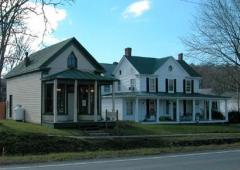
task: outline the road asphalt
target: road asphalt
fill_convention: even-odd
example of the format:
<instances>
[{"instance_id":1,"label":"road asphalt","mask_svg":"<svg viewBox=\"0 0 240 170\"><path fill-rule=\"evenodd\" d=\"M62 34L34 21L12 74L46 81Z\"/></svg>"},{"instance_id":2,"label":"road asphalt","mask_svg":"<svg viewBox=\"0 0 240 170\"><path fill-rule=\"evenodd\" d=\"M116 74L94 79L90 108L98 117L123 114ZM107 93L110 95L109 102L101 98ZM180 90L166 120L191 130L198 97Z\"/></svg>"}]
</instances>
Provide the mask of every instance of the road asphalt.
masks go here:
<instances>
[{"instance_id":1,"label":"road asphalt","mask_svg":"<svg viewBox=\"0 0 240 170\"><path fill-rule=\"evenodd\" d=\"M224 150L222 151L213 151L197 153L178 154L174 154L149 156L142 157L110 159L77 161L56 162L40 164L24 165L14 165L2 167L0 165L0 170L107 170L105 169L112 170L240 170L240 150Z\"/></svg>"}]
</instances>

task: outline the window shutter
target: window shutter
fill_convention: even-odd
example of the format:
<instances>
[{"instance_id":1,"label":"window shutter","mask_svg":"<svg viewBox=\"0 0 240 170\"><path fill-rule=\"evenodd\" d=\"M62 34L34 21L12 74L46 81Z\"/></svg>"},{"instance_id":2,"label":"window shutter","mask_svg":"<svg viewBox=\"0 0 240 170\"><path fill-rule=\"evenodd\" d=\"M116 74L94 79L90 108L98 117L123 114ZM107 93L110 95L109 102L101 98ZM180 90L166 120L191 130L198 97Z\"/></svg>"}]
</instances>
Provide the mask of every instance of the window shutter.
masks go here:
<instances>
[{"instance_id":1,"label":"window shutter","mask_svg":"<svg viewBox=\"0 0 240 170\"><path fill-rule=\"evenodd\" d=\"M167 93L168 91L168 79L165 79L165 89Z\"/></svg>"},{"instance_id":2,"label":"window shutter","mask_svg":"<svg viewBox=\"0 0 240 170\"><path fill-rule=\"evenodd\" d=\"M191 87L192 89L191 90L193 94L194 92L194 80L191 80Z\"/></svg>"},{"instance_id":3,"label":"window shutter","mask_svg":"<svg viewBox=\"0 0 240 170\"><path fill-rule=\"evenodd\" d=\"M185 78L183 81L183 93L185 93Z\"/></svg>"},{"instance_id":4,"label":"window shutter","mask_svg":"<svg viewBox=\"0 0 240 170\"><path fill-rule=\"evenodd\" d=\"M158 78L156 78L155 82L156 80L156 93L158 93Z\"/></svg>"},{"instance_id":5,"label":"window shutter","mask_svg":"<svg viewBox=\"0 0 240 170\"><path fill-rule=\"evenodd\" d=\"M176 79L174 79L174 93L176 93L176 86L177 82L176 84Z\"/></svg>"},{"instance_id":6,"label":"window shutter","mask_svg":"<svg viewBox=\"0 0 240 170\"><path fill-rule=\"evenodd\" d=\"M149 78L146 78L146 91L149 92Z\"/></svg>"},{"instance_id":7,"label":"window shutter","mask_svg":"<svg viewBox=\"0 0 240 170\"><path fill-rule=\"evenodd\" d=\"M147 99L146 102L146 114L148 117L149 113L149 99Z\"/></svg>"}]
</instances>

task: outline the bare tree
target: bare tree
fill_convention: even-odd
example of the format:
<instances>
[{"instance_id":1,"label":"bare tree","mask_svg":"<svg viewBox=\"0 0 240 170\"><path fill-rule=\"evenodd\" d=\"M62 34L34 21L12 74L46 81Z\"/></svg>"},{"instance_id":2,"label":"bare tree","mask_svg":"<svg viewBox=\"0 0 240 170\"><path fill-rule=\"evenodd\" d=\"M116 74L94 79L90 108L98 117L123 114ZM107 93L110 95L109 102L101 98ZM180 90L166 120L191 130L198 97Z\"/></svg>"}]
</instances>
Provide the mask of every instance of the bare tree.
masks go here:
<instances>
[{"instance_id":1,"label":"bare tree","mask_svg":"<svg viewBox=\"0 0 240 170\"><path fill-rule=\"evenodd\" d=\"M199 16L196 18L196 22L194 26L195 30L190 36L183 39L184 44L186 44L188 48L188 51L191 56L196 56L200 57L206 61L210 61L216 63L221 63L233 65L240 67L240 0L208 0L210 1L205 1L200 4L201 8Z\"/></svg>"},{"instance_id":2,"label":"bare tree","mask_svg":"<svg viewBox=\"0 0 240 170\"><path fill-rule=\"evenodd\" d=\"M45 6L48 5L56 7L65 3L70 3L74 0L1 0L0 3L0 77L2 77L2 72L5 64L10 64L10 68L12 67L22 59L23 50L27 50L28 46L27 40L29 36L31 37L37 35L32 35L28 27L27 26L25 21L31 13L42 16L44 20L45 25L45 29L42 37L43 39L47 29L48 20L45 13ZM38 14L36 9L40 6L42 11ZM34 6L30 4L36 4Z\"/></svg>"},{"instance_id":3,"label":"bare tree","mask_svg":"<svg viewBox=\"0 0 240 170\"><path fill-rule=\"evenodd\" d=\"M196 23L194 24L194 28L193 33L183 39L183 43L187 46L188 54L190 57L199 59L202 61L209 62L217 65L222 64L226 67L230 67L222 70L225 74L232 81L225 81L224 84L229 83L227 86L235 88L239 96L240 82L239 76L240 72L240 0L208 0L206 1L202 1L197 5L200 5L200 9L199 16L196 17ZM222 81L224 77L216 78Z\"/></svg>"}]
</instances>

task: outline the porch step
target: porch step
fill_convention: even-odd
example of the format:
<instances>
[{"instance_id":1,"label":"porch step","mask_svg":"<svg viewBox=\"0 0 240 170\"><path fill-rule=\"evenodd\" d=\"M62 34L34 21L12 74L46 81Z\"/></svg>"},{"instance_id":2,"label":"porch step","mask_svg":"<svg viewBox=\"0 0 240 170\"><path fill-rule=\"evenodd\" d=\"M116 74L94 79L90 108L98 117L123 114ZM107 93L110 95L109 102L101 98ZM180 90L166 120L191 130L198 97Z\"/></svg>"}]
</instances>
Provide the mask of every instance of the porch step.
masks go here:
<instances>
[{"instance_id":1,"label":"porch step","mask_svg":"<svg viewBox=\"0 0 240 170\"><path fill-rule=\"evenodd\" d=\"M102 130L89 130L85 131L89 136L109 136L110 134Z\"/></svg>"}]
</instances>

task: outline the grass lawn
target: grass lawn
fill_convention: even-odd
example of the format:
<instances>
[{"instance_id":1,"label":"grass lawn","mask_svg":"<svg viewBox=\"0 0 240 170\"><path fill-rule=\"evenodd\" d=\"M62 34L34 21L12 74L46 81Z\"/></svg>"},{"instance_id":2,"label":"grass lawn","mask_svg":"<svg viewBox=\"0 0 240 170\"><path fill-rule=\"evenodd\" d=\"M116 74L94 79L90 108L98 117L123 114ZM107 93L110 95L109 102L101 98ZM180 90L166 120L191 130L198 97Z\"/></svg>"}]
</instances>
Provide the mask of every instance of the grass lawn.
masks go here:
<instances>
[{"instance_id":1,"label":"grass lawn","mask_svg":"<svg viewBox=\"0 0 240 170\"><path fill-rule=\"evenodd\" d=\"M240 133L240 125L238 124L198 124L180 125L152 124L142 124L136 123L130 122L132 123L126 122L120 122L117 126L117 127L112 130L109 130L110 133L117 135L145 135L149 134L154 135L177 134L188 134L207 133Z\"/></svg>"},{"instance_id":2,"label":"grass lawn","mask_svg":"<svg viewBox=\"0 0 240 170\"><path fill-rule=\"evenodd\" d=\"M3 132L10 133L18 135L29 133L40 134L47 135L51 135L68 136L76 136L85 134L83 132L83 131L76 129L55 129L39 125L30 123L17 122L12 120L3 120L1 121L0 122L0 133Z\"/></svg>"},{"instance_id":3,"label":"grass lawn","mask_svg":"<svg viewBox=\"0 0 240 170\"><path fill-rule=\"evenodd\" d=\"M155 135L178 134L187 134L210 133L240 133L240 124L214 124L182 125L170 125L156 124L154 125L134 123L132 122L119 122L115 128L106 130L108 132L112 135ZM55 129L35 124L18 122L11 120L2 120L0 123L0 132L4 132L11 133L18 135L29 133L43 134L48 135L71 136L81 136L86 135L83 130L75 129Z\"/></svg>"}]
</instances>

